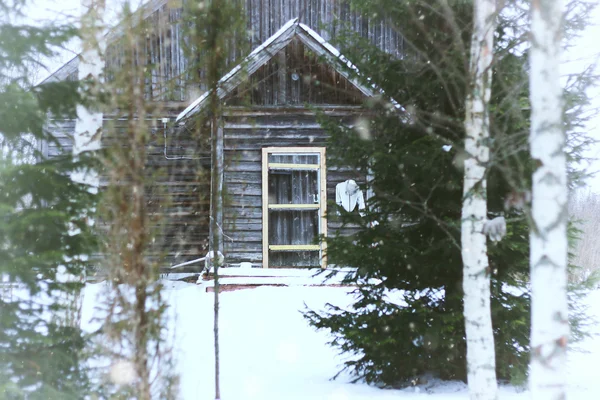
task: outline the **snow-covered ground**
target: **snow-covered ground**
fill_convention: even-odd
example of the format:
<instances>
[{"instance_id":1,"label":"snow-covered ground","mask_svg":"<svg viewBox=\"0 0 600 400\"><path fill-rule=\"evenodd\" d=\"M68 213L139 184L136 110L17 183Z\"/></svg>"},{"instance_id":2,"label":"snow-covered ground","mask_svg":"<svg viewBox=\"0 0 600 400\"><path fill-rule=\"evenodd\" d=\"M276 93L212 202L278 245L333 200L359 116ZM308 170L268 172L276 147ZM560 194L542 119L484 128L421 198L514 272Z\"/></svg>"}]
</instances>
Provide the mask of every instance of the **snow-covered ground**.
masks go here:
<instances>
[{"instance_id":1,"label":"snow-covered ground","mask_svg":"<svg viewBox=\"0 0 600 400\"><path fill-rule=\"evenodd\" d=\"M441 400L468 399L466 385L459 382L437 383L431 387L410 388L402 390L382 390L362 383L352 384L348 375L341 375L335 382L329 379L339 371L343 358L326 344L327 336L326 332L316 332L307 325L300 312L305 304L314 309L321 309L327 301L342 306L352 301L348 288L291 286L293 287L266 287L221 293L221 309L220 339L221 347L221 399L226 400L294 400L299 399L348 400L375 399L424 399ZM175 349L181 381L181 398L186 400L214 399L214 383L213 328L212 317L214 293L205 293L205 288L190 283L165 281L167 295L175 320ZM587 400L600 398L600 369L596 363L600 358L600 337L592 337L580 345L588 352L570 352L570 399ZM100 284L89 284L85 291L83 321L90 319ZM528 399L529 394L510 387L501 387L501 399ZM600 318L600 290L589 295L590 314ZM594 332L600 331L596 326Z\"/></svg>"}]
</instances>

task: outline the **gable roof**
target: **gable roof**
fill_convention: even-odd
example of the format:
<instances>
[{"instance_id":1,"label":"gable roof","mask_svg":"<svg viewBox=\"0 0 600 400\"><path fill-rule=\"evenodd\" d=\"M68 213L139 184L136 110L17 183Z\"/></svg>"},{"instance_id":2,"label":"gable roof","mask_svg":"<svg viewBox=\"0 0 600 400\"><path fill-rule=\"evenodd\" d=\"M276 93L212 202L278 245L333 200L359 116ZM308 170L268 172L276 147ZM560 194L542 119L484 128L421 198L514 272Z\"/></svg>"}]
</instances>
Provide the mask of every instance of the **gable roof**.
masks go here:
<instances>
[{"instance_id":1,"label":"gable roof","mask_svg":"<svg viewBox=\"0 0 600 400\"><path fill-rule=\"evenodd\" d=\"M318 55L323 57L336 71L350 82L367 97L371 97L377 94L383 94L383 92L375 87L370 87L363 84L349 74L348 69L359 72L357 68L333 46L311 28L299 22L298 18L294 18L285 24L273 35L253 51L238 65L220 79L217 85L217 95L219 99L223 99L248 77L272 59L276 54L287 46L294 37L298 37L303 44ZM177 116L176 123L189 118L201 110L207 103L211 91L207 91L190 104L186 109ZM396 102L391 100L395 107L401 108Z\"/></svg>"},{"instance_id":2,"label":"gable roof","mask_svg":"<svg viewBox=\"0 0 600 400\"><path fill-rule=\"evenodd\" d=\"M56 82L62 81L68 79L78 72L81 53L77 51L77 55L61 66L41 81L41 83ZM166 5L168 5L170 0L150 0L141 5L133 14L139 18L134 18L133 20L136 24L141 19L145 19L152 15L155 12ZM110 44L123 36L127 29L131 28L123 25L121 21L111 28L109 25L107 32L105 33L106 43Z\"/></svg>"}]
</instances>

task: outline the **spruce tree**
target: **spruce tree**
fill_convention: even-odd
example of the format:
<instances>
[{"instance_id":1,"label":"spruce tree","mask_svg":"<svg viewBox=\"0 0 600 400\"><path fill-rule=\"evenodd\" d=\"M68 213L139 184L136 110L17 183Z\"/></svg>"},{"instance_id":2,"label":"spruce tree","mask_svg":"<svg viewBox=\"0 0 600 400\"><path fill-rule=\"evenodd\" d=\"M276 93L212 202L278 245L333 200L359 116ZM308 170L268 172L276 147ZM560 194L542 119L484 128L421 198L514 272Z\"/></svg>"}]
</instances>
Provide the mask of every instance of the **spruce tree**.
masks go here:
<instances>
[{"instance_id":1,"label":"spruce tree","mask_svg":"<svg viewBox=\"0 0 600 400\"><path fill-rule=\"evenodd\" d=\"M305 315L313 326L333 333L331 344L343 352L357 354L344 365L361 380L392 385L407 385L423 373L432 373L443 379L466 379L466 348L462 298L462 265L460 243L464 125L468 59L472 25L472 3L425 0L409 2L355 0L352 4L366 15L378 16L395 27L404 38L405 55L401 60L381 52L355 37L337 44L361 72L356 78L379 85L388 96L367 101L369 109L360 125L369 127L371 139L338 121L322 118L331 135L331 145L328 149L329 162L354 166L366 179L362 189L372 193L365 216L341 213L342 223L359 225L360 231L351 237L327 237L329 264L357 267L346 279L356 285L354 306L345 310L331 303L326 310L308 310ZM500 14L495 38L490 116L491 152L487 175L488 218L503 215L509 223L507 237L497 244L489 244L492 319L496 351L496 371L498 379L521 383L526 379L529 349L528 235L527 191L530 186L532 166L527 149L529 126L527 55L525 43L527 20L517 11L519 4L511 3L506 7L516 7ZM574 98L584 99L582 91L574 87ZM403 111L389 101L391 97L403 106Z\"/></svg>"},{"instance_id":2,"label":"spruce tree","mask_svg":"<svg viewBox=\"0 0 600 400\"><path fill-rule=\"evenodd\" d=\"M76 84L72 82L51 82L36 84L32 78L37 68L44 68L42 60L52 56L78 32L73 26L51 23L35 26L13 22L21 19L26 2L0 0L0 12L5 16L0 23L0 138L2 145L0 160L0 268L2 291L0 297L0 398L59 399L79 399L88 394L90 389L83 352L87 339L79 328L78 311L71 302L82 288L82 277L87 268L94 246L91 224L95 197L88 186L72 182L71 175L75 170L86 170L93 162L93 157L84 153L76 162L66 150L64 156L50 159L43 157L39 145L44 142L56 142L48 128L48 118L74 118L78 97Z\"/></svg>"}]
</instances>

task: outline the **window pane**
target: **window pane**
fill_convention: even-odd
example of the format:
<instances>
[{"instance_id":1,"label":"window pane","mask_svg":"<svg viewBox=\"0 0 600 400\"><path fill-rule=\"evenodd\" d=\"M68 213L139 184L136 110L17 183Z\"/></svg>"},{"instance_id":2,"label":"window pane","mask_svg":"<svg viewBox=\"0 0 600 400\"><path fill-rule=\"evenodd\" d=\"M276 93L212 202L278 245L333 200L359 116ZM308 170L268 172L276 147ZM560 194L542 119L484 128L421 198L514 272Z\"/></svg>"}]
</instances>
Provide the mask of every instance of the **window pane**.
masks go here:
<instances>
[{"instance_id":1,"label":"window pane","mask_svg":"<svg viewBox=\"0 0 600 400\"><path fill-rule=\"evenodd\" d=\"M287 170L283 171L277 170L269 171L269 204L319 204L318 181L318 171L309 171Z\"/></svg>"},{"instance_id":2,"label":"window pane","mask_svg":"<svg viewBox=\"0 0 600 400\"><path fill-rule=\"evenodd\" d=\"M319 217L318 210L269 210L269 245L303 245L316 244L319 232Z\"/></svg>"},{"instance_id":3,"label":"window pane","mask_svg":"<svg viewBox=\"0 0 600 400\"><path fill-rule=\"evenodd\" d=\"M268 163L294 164L319 164L319 154L269 154Z\"/></svg>"}]
</instances>

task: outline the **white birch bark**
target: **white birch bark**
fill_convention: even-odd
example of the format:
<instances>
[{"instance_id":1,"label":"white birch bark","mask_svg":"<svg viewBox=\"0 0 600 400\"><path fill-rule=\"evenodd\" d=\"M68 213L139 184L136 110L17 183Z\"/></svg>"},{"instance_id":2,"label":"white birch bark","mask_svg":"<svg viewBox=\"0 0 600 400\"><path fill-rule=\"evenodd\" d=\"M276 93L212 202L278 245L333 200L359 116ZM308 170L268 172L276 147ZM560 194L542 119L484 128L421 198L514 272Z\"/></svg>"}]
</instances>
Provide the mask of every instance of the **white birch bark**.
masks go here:
<instances>
[{"instance_id":1,"label":"white birch bark","mask_svg":"<svg viewBox=\"0 0 600 400\"><path fill-rule=\"evenodd\" d=\"M490 99L492 74L491 67L493 56L493 36L496 24L496 0L476 0L474 4L474 24L472 36L469 77L469 85L466 102L466 113L465 124L466 134L465 149L467 154L464 164L464 184L461 234L463 269L464 310L467 344L467 373L469 389L471 399L486 400L496 400L498 395L495 367L495 354L490 305L490 277L486 238L484 231L484 225L487 219L486 170L489 159L489 121L488 104Z\"/></svg>"},{"instance_id":2,"label":"white birch bark","mask_svg":"<svg viewBox=\"0 0 600 400\"><path fill-rule=\"evenodd\" d=\"M80 94L93 101L99 90L99 85L102 81L102 76L105 64L103 56L106 45L103 33L103 18L105 7L105 0L82 0L83 13L81 23L82 51L80 55L78 70L78 79L81 85ZM76 155L84 151L100 149L100 141L103 113L99 110L79 104L77 108L77 117L75 129L73 152Z\"/></svg>"},{"instance_id":3,"label":"white birch bark","mask_svg":"<svg viewBox=\"0 0 600 400\"><path fill-rule=\"evenodd\" d=\"M101 82L104 65L103 55L105 44L102 28L105 5L105 0L82 0L81 36L82 42L82 52L80 56L78 71L78 79L81 85L79 93L82 97L92 100L98 90L98 86L89 87L86 82L90 82L98 84ZM79 103L76 108L77 118L75 124L74 141L72 150L74 157L85 151L91 151L100 149L100 139L103 116L102 112L87 108ZM86 170L77 170L72 172L71 179L76 182L89 185L89 190L97 191L99 186L99 178L96 171ZM75 315L68 319L79 325L81 317L81 310L83 299L79 291L73 299L66 299ZM64 279L69 281L86 279L84 276L65 276ZM71 234L78 234L74 230Z\"/></svg>"},{"instance_id":4,"label":"white birch bark","mask_svg":"<svg viewBox=\"0 0 600 400\"><path fill-rule=\"evenodd\" d=\"M530 385L533 399L553 400L566 398L566 350L569 333L567 289L567 242L568 194L566 156L564 150L566 140L562 119L563 109L559 67L561 47L563 8L562 2L558 0L536 0L531 3L530 95L531 111L530 150L536 166L532 182L532 226L530 236L530 261L532 296Z\"/></svg>"}]
</instances>

